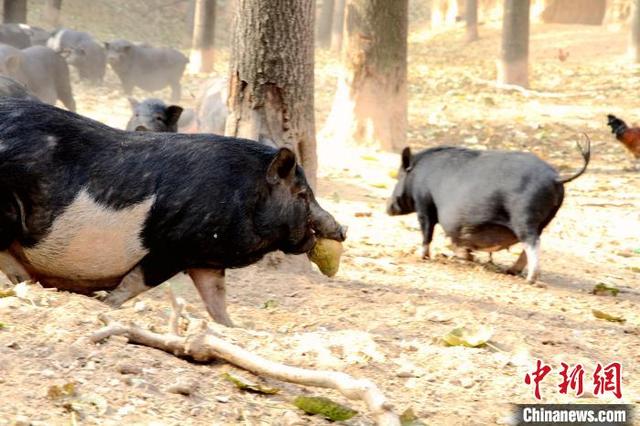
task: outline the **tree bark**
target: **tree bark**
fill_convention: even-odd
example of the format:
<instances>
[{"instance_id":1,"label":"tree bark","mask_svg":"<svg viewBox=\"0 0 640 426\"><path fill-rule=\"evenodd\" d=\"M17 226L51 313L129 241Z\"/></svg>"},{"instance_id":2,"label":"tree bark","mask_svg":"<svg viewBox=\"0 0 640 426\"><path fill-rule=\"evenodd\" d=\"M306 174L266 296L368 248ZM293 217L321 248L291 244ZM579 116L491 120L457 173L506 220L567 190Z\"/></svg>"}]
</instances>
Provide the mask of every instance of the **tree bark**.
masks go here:
<instances>
[{"instance_id":1,"label":"tree bark","mask_svg":"<svg viewBox=\"0 0 640 426\"><path fill-rule=\"evenodd\" d=\"M405 147L407 123L407 44L408 0L348 0L346 6L345 29L345 44L343 51L343 73L338 79L338 86L332 109L322 136L342 141L348 144L378 146L385 150L398 151Z\"/></svg>"},{"instance_id":2,"label":"tree bark","mask_svg":"<svg viewBox=\"0 0 640 426\"><path fill-rule=\"evenodd\" d=\"M334 12L334 0L324 0L321 9L318 25L318 30L316 39L319 46L324 48L328 48L331 44L332 30L332 24Z\"/></svg>"},{"instance_id":3,"label":"tree bark","mask_svg":"<svg viewBox=\"0 0 640 426\"><path fill-rule=\"evenodd\" d=\"M266 139L272 141L278 146L286 146L295 152L311 186L315 188L317 165L314 108L314 23L315 0L237 0L230 66L228 106L230 111L224 134L256 140Z\"/></svg>"},{"instance_id":4,"label":"tree bark","mask_svg":"<svg viewBox=\"0 0 640 426\"><path fill-rule=\"evenodd\" d=\"M340 52L342 48L343 34L344 26L345 4L345 0L335 0L334 9L334 14L332 20L331 48L332 51L336 52Z\"/></svg>"},{"instance_id":5,"label":"tree bark","mask_svg":"<svg viewBox=\"0 0 640 426\"><path fill-rule=\"evenodd\" d=\"M528 75L529 26L530 4L530 0L505 0L504 7L501 56L498 62L498 83L503 84L510 84L525 87L529 86Z\"/></svg>"},{"instance_id":6,"label":"tree bark","mask_svg":"<svg viewBox=\"0 0 640 426\"><path fill-rule=\"evenodd\" d=\"M189 61L189 68L192 73L208 73L213 72L215 23L216 7L216 0L195 0L195 7L193 31L192 44Z\"/></svg>"},{"instance_id":7,"label":"tree bark","mask_svg":"<svg viewBox=\"0 0 640 426\"><path fill-rule=\"evenodd\" d=\"M4 9L3 23L26 23L27 19L27 0L4 0L3 3Z\"/></svg>"},{"instance_id":8,"label":"tree bark","mask_svg":"<svg viewBox=\"0 0 640 426\"><path fill-rule=\"evenodd\" d=\"M62 4L62 0L45 0L44 10L44 21L52 28L56 28L60 26L60 17Z\"/></svg>"},{"instance_id":9,"label":"tree bark","mask_svg":"<svg viewBox=\"0 0 640 426\"><path fill-rule=\"evenodd\" d=\"M632 63L640 63L640 0L634 0L634 9L632 17L631 28L631 32L630 55Z\"/></svg>"},{"instance_id":10,"label":"tree bark","mask_svg":"<svg viewBox=\"0 0 640 426\"><path fill-rule=\"evenodd\" d=\"M478 40L478 0L466 0L465 10L466 32L466 41L469 43Z\"/></svg>"}]
</instances>

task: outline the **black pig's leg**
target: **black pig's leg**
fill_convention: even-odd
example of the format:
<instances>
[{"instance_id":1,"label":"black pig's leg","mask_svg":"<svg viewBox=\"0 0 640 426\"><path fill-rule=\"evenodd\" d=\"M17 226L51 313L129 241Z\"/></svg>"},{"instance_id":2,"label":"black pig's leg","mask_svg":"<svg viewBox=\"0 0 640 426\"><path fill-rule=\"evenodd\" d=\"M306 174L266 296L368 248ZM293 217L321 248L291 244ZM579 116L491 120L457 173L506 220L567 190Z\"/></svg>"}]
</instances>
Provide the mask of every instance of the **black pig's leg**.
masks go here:
<instances>
[{"instance_id":1,"label":"black pig's leg","mask_svg":"<svg viewBox=\"0 0 640 426\"><path fill-rule=\"evenodd\" d=\"M224 269L194 269L187 269L211 317L217 322L226 326L232 327L233 323L227 313L226 304L225 273Z\"/></svg>"},{"instance_id":2,"label":"black pig's leg","mask_svg":"<svg viewBox=\"0 0 640 426\"><path fill-rule=\"evenodd\" d=\"M527 278L526 278L529 283L534 283L537 279L539 275L539 263L540 245L540 241L539 237L534 239L529 242L524 242L524 250L526 254L527 260Z\"/></svg>"},{"instance_id":3,"label":"black pig's leg","mask_svg":"<svg viewBox=\"0 0 640 426\"><path fill-rule=\"evenodd\" d=\"M149 254L134 268L124 277L120 283L104 300L104 302L114 307L118 307L128 300L147 290L164 282L182 270L184 269L173 261L174 257L165 256L157 254Z\"/></svg>"},{"instance_id":4,"label":"black pig's leg","mask_svg":"<svg viewBox=\"0 0 640 426\"><path fill-rule=\"evenodd\" d=\"M429 251L430 247L431 240L432 241L435 224L435 220L431 219L429 214L423 213L418 213L418 217L421 229L423 235L422 258L427 259L431 256Z\"/></svg>"},{"instance_id":5,"label":"black pig's leg","mask_svg":"<svg viewBox=\"0 0 640 426\"><path fill-rule=\"evenodd\" d=\"M112 291L108 295L103 301L113 307L118 307L130 299L151 288L145 284L141 266L137 266L124 277L119 285Z\"/></svg>"}]
</instances>

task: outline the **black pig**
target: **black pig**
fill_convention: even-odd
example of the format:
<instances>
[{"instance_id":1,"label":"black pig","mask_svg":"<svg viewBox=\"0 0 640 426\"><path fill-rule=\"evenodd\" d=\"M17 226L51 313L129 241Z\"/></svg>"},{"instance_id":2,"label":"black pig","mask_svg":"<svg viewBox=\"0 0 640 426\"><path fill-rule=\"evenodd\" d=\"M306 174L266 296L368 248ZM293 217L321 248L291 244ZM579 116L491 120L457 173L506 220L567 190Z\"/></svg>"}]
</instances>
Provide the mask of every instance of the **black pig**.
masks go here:
<instances>
[{"instance_id":1,"label":"black pig","mask_svg":"<svg viewBox=\"0 0 640 426\"><path fill-rule=\"evenodd\" d=\"M130 95L134 87L138 87L146 91L156 91L168 86L172 89L171 100L175 102L181 99L181 87L180 82L188 60L182 53L174 49L153 47L145 44L134 44L125 40L117 40L106 44L108 62L121 81L125 94Z\"/></svg>"},{"instance_id":2,"label":"black pig","mask_svg":"<svg viewBox=\"0 0 640 426\"><path fill-rule=\"evenodd\" d=\"M102 82L106 71L106 66L107 62L105 49L91 34L84 32L67 29L59 29L52 33L50 37L47 41L47 46L55 51L65 58L68 64L76 68L80 79L98 83Z\"/></svg>"},{"instance_id":3,"label":"black pig","mask_svg":"<svg viewBox=\"0 0 640 426\"><path fill-rule=\"evenodd\" d=\"M71 111L75 111L75 103L70 82L68 66L64 60L52 50L43 46L34 46L23 50L19 50L7 45L0 45L0 73L10 77L25 85L27 89L43 102L55 104L58 99Z\"/></svg>"},{"instance_id":4,"label":"black pig","mask_svg":"<svg viewBox=\"0 0 640 426\"><path fill-rule=\"evenodd\" d=\"M539 274L539 244L542 231L554 217L562 203L564 195L564 184L578 177L585 171L590 159L590 143L581 151L584 161L582 169L571 177L561 178L552 166L532 154L521 152L485 151L443 146L425 150L413 155L408 147L403 150L398 182L388 203L387 213L391 215L399 215L417 212L423 236L423 257L428 259L435 224L439 223L454 245L464 250L466 255L470 257L470 251L479 250L492 252L505 249L519 242L524 243L524 250L509 272L520 273L527 264L527 281L534 282Z\"/></svg>"},{"instance_id":5,"label":"black pig","mask_svg":"<svg viewBox=\"0 0 640 426\"><path fill-rule=\"evenodd\" d=\"M129 98L133 115L129 120L125 130L132 131L172 132L174 133L178 131L178 122L183 111L182 107L175 105L167 106L161 99L149 98L139 102L133 98Z\"/></svg>"},{"instance_id":6,"label":"black pig","mask_svg":"<svg viewBox=\"0 0 640 426\"><path fill-rule=\"evenodd\" d=\"M222 324L232 324L226 312L224 278L225 269L250 265L271 251L280 250L286 253L306 253L313 247L318 236L343 241L346 231L318 204L292 151L285 148L275 149L253 141L220 136L121 131L47 104L0 97L0 268L16 281L31 277L44 285L85 293L101 290L111 291L105 300L115 306L185 270L190 274L212 317Z\"/></svg>"}]
</instances>

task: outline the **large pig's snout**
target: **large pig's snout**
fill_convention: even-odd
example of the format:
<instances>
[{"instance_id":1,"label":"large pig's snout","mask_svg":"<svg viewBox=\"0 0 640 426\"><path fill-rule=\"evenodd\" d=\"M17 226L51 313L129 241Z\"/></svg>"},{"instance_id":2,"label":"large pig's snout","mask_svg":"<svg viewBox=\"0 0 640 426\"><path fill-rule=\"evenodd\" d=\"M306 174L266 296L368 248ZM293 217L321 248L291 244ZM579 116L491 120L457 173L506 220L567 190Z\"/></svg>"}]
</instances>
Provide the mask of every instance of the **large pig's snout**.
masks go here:
<instances>
[{"instance_id":1,"label":"large pig's snout","mask_svg":"<svg viewBox=\"0 0 640 426\"><path fill-rule=\"evenodd\" d=\"M318 237L332 239L341 242L346 239L348 227L339 224L333 216L320 207L318 203L314 200L311 205L311 225L313 229Z\"/></svg>"}]
</instances>

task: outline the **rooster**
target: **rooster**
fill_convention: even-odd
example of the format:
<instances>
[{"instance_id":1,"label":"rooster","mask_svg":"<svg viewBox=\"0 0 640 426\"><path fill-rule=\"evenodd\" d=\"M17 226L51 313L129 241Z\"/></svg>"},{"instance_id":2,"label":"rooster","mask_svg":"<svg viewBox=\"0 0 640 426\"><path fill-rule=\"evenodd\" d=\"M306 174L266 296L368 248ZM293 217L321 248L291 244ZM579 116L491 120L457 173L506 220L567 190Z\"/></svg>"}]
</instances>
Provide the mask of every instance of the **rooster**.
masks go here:
<instances>
[{"instance_id":1,"label":"rooster","mask_svg":"<svg viewBox=\"0 0 640 426\"><path fill-rule=\"evenodd\" d=\"M607 116L608 120L608 124L618 140L633 154L636 160L636 167L640 166L640 128L636 127L628 127L626 123L622 120L613 115L610 114Z\"/></svg>"}]
</instances>

